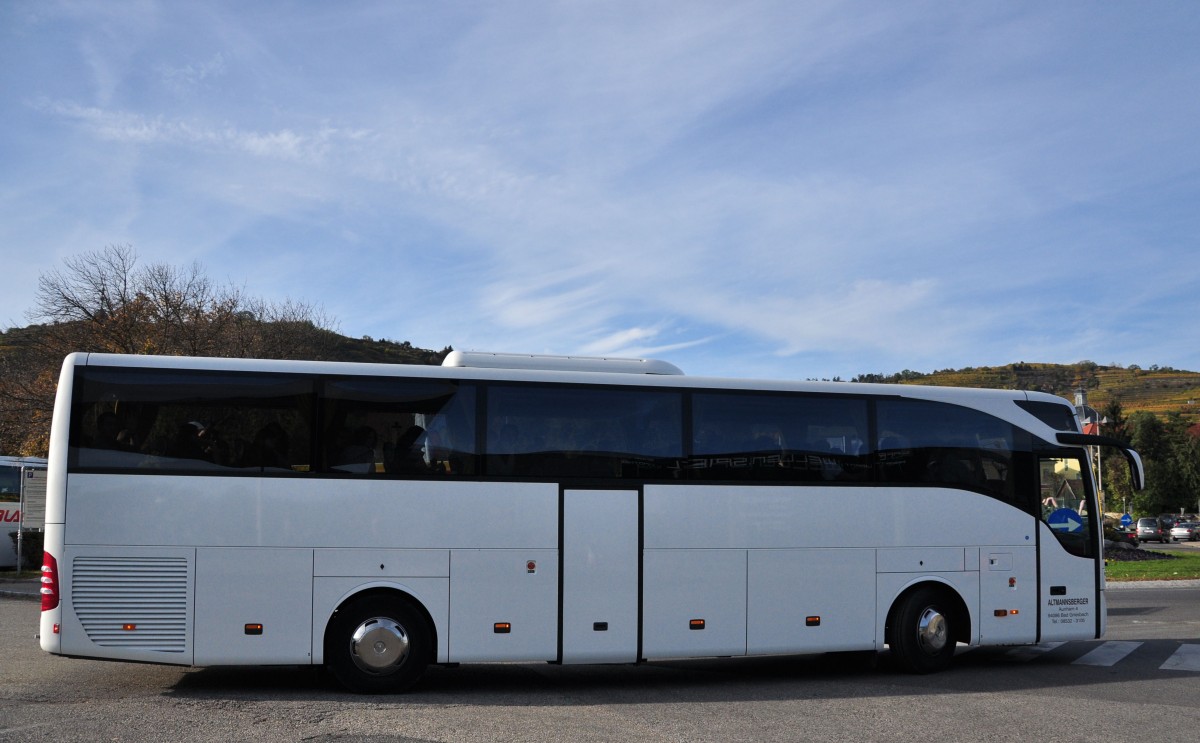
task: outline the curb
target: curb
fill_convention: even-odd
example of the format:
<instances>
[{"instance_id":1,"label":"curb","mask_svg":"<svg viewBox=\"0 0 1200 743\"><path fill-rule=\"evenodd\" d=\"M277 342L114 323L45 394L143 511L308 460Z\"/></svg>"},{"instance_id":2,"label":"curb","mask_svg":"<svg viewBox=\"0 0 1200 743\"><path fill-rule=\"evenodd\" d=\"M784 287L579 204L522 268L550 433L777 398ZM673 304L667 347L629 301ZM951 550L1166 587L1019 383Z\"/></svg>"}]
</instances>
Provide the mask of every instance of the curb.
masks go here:
<instances>
[{"instance_id":1,"label":"curb","mask_svg":"<svg viewBox=\"0 0 1200 743\"><path fill-rule=\"evenodd\" d=\"M1130 589L1129 590L1143 589L1196 588L1200 587L1200 580L1190 579L1182 580L1156 580L1134 581L1106 581L1106 591Z\"/></svg>"}]
</instances>

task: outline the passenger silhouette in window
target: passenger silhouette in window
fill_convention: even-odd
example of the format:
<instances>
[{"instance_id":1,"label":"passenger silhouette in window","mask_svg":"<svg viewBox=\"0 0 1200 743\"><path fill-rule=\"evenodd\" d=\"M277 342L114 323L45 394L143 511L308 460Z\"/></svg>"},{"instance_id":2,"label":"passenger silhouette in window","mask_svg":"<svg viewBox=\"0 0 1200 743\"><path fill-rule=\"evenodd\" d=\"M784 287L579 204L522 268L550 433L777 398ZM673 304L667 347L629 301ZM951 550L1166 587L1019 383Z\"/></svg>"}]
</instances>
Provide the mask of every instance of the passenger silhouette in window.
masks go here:
<instances>
[{"instance_id":1,"label":"passenger silhouette in window","mask_svg":"<svg viewBox=\"0 0 1200 743\"><path fill-rule=\"evenodd\" d=\"M349 443L340 453L335 469L340 471L364 474L374 472L375 468L376 456L375 450L378 437L374 429L369 426L360 426L352 432L349 438Z\"/></svg>"},{"instance_id":2,"label":"passenger silhouette in window","mask_svg":"<svg viewBox=\"0 0 1200 743\"><path fill-rule=\"evenodd\" d=\"M193 420L181 423L177 426L175 436L166 452L168 456L180 459L187 459L202 460L207 459L207 443L204 439L205 427L201 422Z\"/></svg>"},{"instance_id":3,"label":"passenger silhouette in window","mask_svg":"<svg viewBox=\"0 0 1200 743\"><path fill-rule=\"evenodd\" d=\"M396 434L400 427L397 423L394 429L395 441L385 446L385 469L390 473L419 473L427 470L421 446L426 429L418 425L412 425L401 433Z\"/></svg>"},{"instance_id":4,"label":"passenger silhouette in window","mask_svg":"<svg viewBox=\"0 0 1200 743\"><path fill-rule=\"evenodd\" d=\"M256 434L248 456L248 465L265 469L290 469L289 450L289 438L287 433L279 423L271 422L260 429Z\"/></svg>"},{"instance_id":5,"label":"passenger silhouette in window","mask_svg":"<svg viewBox=\"0 0 1200 743\"><path fill-rule=\"evenodd\" d=\"M128 431L123 428L117 415L109 410L98 415L96 426L96 434L93 441L93 448L128 451L132 450L131 437Z\"/></svg>"}]
</instances>

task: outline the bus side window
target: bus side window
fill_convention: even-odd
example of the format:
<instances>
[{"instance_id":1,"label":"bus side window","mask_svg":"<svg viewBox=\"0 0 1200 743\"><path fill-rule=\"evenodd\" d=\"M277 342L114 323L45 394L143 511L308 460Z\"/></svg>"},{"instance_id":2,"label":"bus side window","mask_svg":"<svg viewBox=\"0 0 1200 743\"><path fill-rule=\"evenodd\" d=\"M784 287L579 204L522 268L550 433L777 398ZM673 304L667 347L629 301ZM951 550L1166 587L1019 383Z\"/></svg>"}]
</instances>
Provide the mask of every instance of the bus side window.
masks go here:
<instances>
[{"instance_id":1,"label":"bus side window","mask_svg":"<svg viewBox=\"0 0 1200 743\"><path fill-rule=\"evenodd\" d=\"M659 479L675 477L682 452L682 397L678 392L492 384L488 391L487 475L557 478L618 479L622 478Z\"/></svg>"},{"instance_id":2,"label":"bus side window","mask_svg":"<svg viewBox=\"0 0 1200 743\"><path fill-rule=\"evenodd\" d=\"M867 402L860 398L707 392L693 394L694 443L688 470L692 478L706 480L718 479L822 483L863 481L869 477L870 470L867 460Z\"/></svg>"},{"instance_id":3,"label":"bus side window","mask_svg":"<svg viewBox=\"0 0 1200 743\"><path fill-rule=\"evenodd\" d=\"M374 428L367 425L360 425L351 430L344 430L339 440L343 443L336 445L337 452L332 461L333 469L352 473L369 474L376 471L377 454L379 438Z\"/></svg>"},{"instance_id":4,"label":"bus side window","mask_svg":"<svg viewBox=\"0 0 1200 743\"><path fill-rule=\"evenodd\" d=\"M230 472L250 470L293 473L307 470L311 440L309 421L312 405L311 382L296 376L150 369L124 370L91 367L77 371L76 398L72 414L69 466L108 471L147 473Z\"/></svg>"},{"instance_id":5,"label":"bus side window","mask_svg":"<svg viewBox=\"0 0 1200 743\"><path fill-rule=\"evenodd\" d=\"M880 441L875 459L878 479L888 483L930 484L974 490L1017 506L1011 464L1014 448L1013 426L981 412L945 403L916 400L879 400L876 405Z\"/></svg>"},{"instance_id":6,"label":"bus side window","mask_svg":"<svg viewBox=\"0 0 1200 743\"><path fill-rule=\"evenodd\" d=\"M321 389L323 471L337 474L420 477L475 474L474 387L446 381L397 378L336 377L325 380Z\"/></svg>"}]
</instances>

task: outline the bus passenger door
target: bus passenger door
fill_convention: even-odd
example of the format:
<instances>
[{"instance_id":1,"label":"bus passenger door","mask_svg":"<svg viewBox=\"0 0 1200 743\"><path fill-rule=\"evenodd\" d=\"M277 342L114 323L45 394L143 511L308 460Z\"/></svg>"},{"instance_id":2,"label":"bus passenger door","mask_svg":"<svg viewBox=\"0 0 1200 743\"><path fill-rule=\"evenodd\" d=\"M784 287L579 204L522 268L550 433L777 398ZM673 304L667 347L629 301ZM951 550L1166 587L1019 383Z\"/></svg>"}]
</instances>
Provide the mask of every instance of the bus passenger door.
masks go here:
<instances>
[{"instance_id":1,"label":"bus passenger door","mask_svg":"<svg viewBox=\"0 0 1200 743\"><path fill-rule=\"evenodd\" d=\"M613 663L636 662L638 658L639 520L639 492L635 490L565 490L563 494L561 659L563 663Z\"/></svg>"},{"instance_id":2,"label":"bus passenger door","mask_svg":"<svg viewBox=\"0 0 1200 743\"><path fill-rule=\"evenodd\" d=\"M1098 510L1088 468L1080 458L1072 456L1041 457L1039 464L1040 472L1042 517L1039 524L1040 576L1040 641L1046 641L1099 638L1103 632L1106 618L1098 564L1100 546Z\"/></svg>"}]
</instances>

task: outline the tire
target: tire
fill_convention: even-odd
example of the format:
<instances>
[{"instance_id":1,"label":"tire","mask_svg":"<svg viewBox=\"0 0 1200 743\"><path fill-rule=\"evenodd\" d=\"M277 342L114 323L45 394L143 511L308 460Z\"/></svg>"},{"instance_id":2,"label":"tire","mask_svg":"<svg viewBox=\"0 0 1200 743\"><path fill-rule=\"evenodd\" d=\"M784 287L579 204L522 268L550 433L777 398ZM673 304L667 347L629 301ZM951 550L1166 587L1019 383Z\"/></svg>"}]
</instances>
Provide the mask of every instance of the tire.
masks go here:
<instances>
[{"instance_id":1,"label":"tire","mask_svg":"<svg viewBox=\"0 0 1200 743\"><path fill-rule=\"evenodd\" d=\"M911 673L924 674L942 671L949 667L955 651L956 645L958 615L948 598L946 592L930 586L924 586L913 591L902 598L892 610L886 631L886 639L896 660L903 669Z\"/></svg>"},{"instance_id":2,"label":"tire","mask_svg":"<svg viewBox=\"0 0 1200 743\"><path fill-rule=\"evenodd\" d=\"M407 690L418 680L431 660L433 649L432 634L422 614L410 602L388 596L372 595L350 601L337 611L328 626L325 639L325 663L340 683L352 692L366 694L391 694Z\"/></svg>"}]
</instances>

